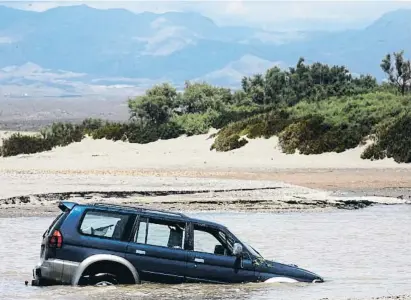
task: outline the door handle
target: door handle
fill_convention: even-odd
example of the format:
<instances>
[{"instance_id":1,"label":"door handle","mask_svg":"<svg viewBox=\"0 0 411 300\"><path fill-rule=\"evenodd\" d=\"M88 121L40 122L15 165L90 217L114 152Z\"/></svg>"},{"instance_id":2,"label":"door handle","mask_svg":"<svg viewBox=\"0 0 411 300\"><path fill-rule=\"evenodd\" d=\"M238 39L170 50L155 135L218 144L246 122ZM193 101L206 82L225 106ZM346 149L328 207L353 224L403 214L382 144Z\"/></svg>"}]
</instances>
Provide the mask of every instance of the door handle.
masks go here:
<instances>
[{"instance_id":1,"label":"door handle","mask_svg":"<svg viewBox=\"0 0 411 300\"><path fill-rule=\"evenodd\" d=\"M198 263L204 263L204 259L200 258L195 258L194 261Z\"/></svg>"},{"instance_id":2,"label":"door handle","mask_svg":"<svg viewBox=\"0 0 411 300\"><path fill-rule=\"evenodd\" d=\"M135 250L136 255L137 254L144 255L147 253L143 250Z\"/></svg>"}]
</instances>

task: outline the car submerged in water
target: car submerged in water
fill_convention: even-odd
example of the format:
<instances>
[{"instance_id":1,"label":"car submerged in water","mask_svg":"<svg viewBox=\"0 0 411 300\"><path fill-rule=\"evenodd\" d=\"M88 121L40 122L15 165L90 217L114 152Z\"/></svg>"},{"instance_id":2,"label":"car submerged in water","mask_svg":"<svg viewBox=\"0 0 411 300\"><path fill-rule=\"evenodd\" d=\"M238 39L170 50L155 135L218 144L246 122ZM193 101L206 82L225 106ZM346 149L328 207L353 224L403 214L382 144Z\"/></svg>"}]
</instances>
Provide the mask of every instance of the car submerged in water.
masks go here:
<instances>
[{"instance_id":1,"label":"car submerged in water","mask_svg":"<svg viewBox=\"0 0 411 300\"><path fill-rule=\"evenodd\" d=\"M163 283L185 283L189 282L206 283L287 282L323 282L322 278L316 274L293 265L282 264L264 259L256 250L241 241L224 226L211 222L192 218L180 213L136 207L100 203L83 205L72 202L60 202L59 207L62 212L52 223L43 235L39 264L33 270L32 285L39 286L59 284L78 285L96 285L137 284L143 281Z\"/></svg>"}]
</instances>

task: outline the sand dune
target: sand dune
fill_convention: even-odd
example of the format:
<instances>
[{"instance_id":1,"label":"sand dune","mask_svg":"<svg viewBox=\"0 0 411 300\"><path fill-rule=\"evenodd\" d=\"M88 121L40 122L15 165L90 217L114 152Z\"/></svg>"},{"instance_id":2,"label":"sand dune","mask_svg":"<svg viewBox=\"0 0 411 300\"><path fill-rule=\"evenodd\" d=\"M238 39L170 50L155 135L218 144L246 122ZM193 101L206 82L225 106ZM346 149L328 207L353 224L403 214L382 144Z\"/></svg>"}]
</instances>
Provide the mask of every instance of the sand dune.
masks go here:
<instances>
[{"instance_id":1,"label":"sand dune","mask_svg":"<svg viewBox=\"0 0 411 300\"><path fill-rule=\"evenodd\" d=\"M387 194L387 188L406 188L411 186L411 164L397 164L391 159L376 161L364 160L360 158L364 146L349 150L342 153L326 153L318 155L283 154L278 146L278 138L252 140L242 148L224 153L209 150L214 140L208 137L213 131L208 134L160 141L147 144L135 144L118 141L85 139L78 143L74 143L66 147L59 147L47 152L4 158L0 156L0 172L8 172L26 174L32 173L70 175L117 176L156 176L185 177L281 181L307 187L334 190L342 190L385 189L378 195ZM389 190L388 194L395 197L405 195L403 190ZM0 132L0 137L10 136L11 132Z\"/></svg>"},{"instance_id":2,"label":"sand dune","mask_svg":"<svg viewBox=\"0 0 411 300\"><path fill-rule=\"evenodd\" d=\"M376 161L364 160L360 158L364 146L348 150L342 153L326 153L318 155L303 155L297 154L289 155L282 153L278 146L278 137L267 139L258 139L252 140L242 148L224 153L209 150L214 140L209 138L209 134L190 137L182 137L175 139L159 141L147 144L135 144L119 141L85 139L78 143L74 143L65 147L58 147L48 152L5 158L0 158L0 168L4 169L37 170L112 170L119 169L123 170L138 169L209 170L216 170L269 171L275 169L281 169L296 168L300 169L309 168L353 169L364 168L410 168L411 166L406 164L397 164L391 159ZM0 137L11 134L3 132Z\"/></svg>"}]
</instances>

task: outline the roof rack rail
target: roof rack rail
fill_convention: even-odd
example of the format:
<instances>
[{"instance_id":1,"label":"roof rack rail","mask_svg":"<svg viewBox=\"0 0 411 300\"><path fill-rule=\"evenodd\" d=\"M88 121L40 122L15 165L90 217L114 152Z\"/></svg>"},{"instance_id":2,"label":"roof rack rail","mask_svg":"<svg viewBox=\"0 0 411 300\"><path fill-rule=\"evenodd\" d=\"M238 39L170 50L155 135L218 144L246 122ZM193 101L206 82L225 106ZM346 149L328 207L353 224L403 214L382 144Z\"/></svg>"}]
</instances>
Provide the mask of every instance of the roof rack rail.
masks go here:
<instances>
[{"instance_id":1,"label":"roof rack rail","mask_svg":"<svg viewBox=\"0 0 411 300\"><path fill-rule=\"evenodd\" d=\"M154 213L161 214L170 215L174 216L187 217L185 214L177 212L173 212L164 210L147 208L136 206L126 205L122 205L107 203L96 203L92 204L95 206L106 207L111 207L121 209L129 209L136 210L142 212Z\"/></svg>"}]
</instances>

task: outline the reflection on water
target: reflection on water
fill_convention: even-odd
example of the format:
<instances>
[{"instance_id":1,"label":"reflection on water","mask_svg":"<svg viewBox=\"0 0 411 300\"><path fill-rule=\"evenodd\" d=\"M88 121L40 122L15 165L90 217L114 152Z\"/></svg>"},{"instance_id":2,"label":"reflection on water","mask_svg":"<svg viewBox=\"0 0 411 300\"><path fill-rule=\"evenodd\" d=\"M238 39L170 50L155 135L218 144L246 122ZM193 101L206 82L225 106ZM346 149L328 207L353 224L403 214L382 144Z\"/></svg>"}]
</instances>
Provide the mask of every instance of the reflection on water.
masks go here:
<instances>
[{"instance_id":1,"label":"reflection on water","mask_svg":"<svg viewBox=\"0 0 411 300\"><path fill-rule=\"evenodd\" d=\"M281 214L213 213L194 214L194 216L222 223L242 239L254 247L266 258L286 263L293 263L319 274L325 278L326 282L321 284L268 284L224 285L195 285L191 284L171 285L146 284L134 286L98 288L88 287L84 288L72 287L33 287L24 285L24 280L31 280L31 271L39 258L41 235L54 218L28 218L0 219L0 293L3 299L135 299L260 299L318 299L326 297L333 299L344 299L350 297L364 297L405 294L411 294L411 229L411 206L380 206L357 211L340 211L324 213L285 213Z\"/></svg>"}]
</instances>

